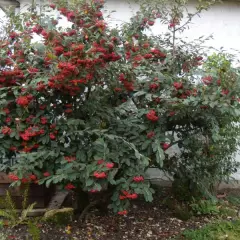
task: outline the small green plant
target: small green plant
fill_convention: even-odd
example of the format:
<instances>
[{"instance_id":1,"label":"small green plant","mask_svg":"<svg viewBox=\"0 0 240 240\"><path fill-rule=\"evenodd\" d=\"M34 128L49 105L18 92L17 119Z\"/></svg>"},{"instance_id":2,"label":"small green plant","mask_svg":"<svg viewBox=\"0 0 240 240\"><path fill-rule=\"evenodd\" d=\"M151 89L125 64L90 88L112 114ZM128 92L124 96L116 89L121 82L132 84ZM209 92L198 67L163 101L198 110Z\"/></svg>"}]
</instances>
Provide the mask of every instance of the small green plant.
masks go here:
<instances>
[{"instance_id":1,"label":"small green plant","mask_svg":"<svg viewBox=\"0 0 240 240\"><path fill-rule=\"evenodd\" d=\"M0 229L3 228L4 224L4 223L1 219L0 221Z\"/></svg>"},{"instance_id":2,"label":"small green plant","mask_svg":"<svg viewBox=\"0 0 240 240\"><path fill-rule=\"evenodd\" d=\"M0 203L3 208L1 209L0 210L0 216L7 220L8 221L8 225L12 227L16 226L20 224L27 224L28 222L28 215L33 209L35 205L35 203L33 203L27 206L28 198L28 192L29 188L27 187L24 191L23 195L22 210L20 210L20 213L16 208L16 206L9 191L6 191L6 196L0 199Z\"/></svg>"},{"instance_id":3,"label":"small green plant","mask_svg":"<svg viewBox=\"0 0 240 240\"><path fill-rule=\"evenodd\" d=\"M0 208L0 216L5 220L7 220L8 224L8 226L13 227L14 227L20 224L26 224L28 227L28 231L31 236L31 240L40 240L40 230L37 226L38 218L30 219L28 217L29 214L33 209L36 203L31 203L33 204L28 205L28 200L29 186L27 186L24 191L23 193L22 210L18 211L11 195L9 191L6 191L6 196L0 199L0 204L2 208L1 210ZM8 238L4 234L3 237L0 233L0 240L4 240ZM0 228L4 225L4 221L0 222Z\"/></svg>"},{"instance_id":4,"label":"small green plant","mask_svg":"<svg viewBox=\"0 0 240 240\"><path fill-rule=\"evenodd\" d=\"M228 197L227 195L227 201L231 204L238 207L239 205L240 207L240 197L238 196L229 195Z\"/></svg>"},{"instance_id":5,"label":"small green plant","mask_svg":"<svg viewBox=\"0 0 240 240\"><path fill-rule=\"evenodd\" d=\"M13 201L9 191L6 191L6 194L4 198L1 198L1 205L3 208L4 209L0 209L0 216L7 220L9 225L14 226L16 226L18 224L19 218L16 208L15 203Z\"/></svg>"},{"instance_id":6,"label":"small green plant","mask_svg":"<svg viewBox=\"0 0 240 240\"><path fill-rule=\"evenodd\" d=\"M190 230L184 231L181 235L174 239L177 240L225 240L223 239L232 240L239 240L240 232L240 220L236 220L238 221L233 221L231 222L227 221L219 222L212 224L206 226L201 229L195 230Z\"/></svg>"},{"instance_id":7,"label":"small green plant","mask_svg":"<svg viewBox=\"0 0 240 240\"><path fill-rule=\"evenodd\" d=\"M217 205L217 201L211 200L203 200L197 201L193 200L195 201L189 206L191 207L194 214L199 215L215 215L220 213L219 206Z\"/></svg>"},{"instance_id":8,"label":"small green plant","mask_svg":"<svg viewBox=\"0 0 240 240\"><path fill-rule=\"evenodd\" d=\"M219 212L220 210L220 215L223 216L235 217L237 216L237 212L238 212L234 207L230 206L222 205L221 207L220 205Z\"/></svg>"},{"instance_id":9,"label":"small green plant","mask_svg":"<svg viewBox=\"0 0 240 240\"><path fill-rule=\"evenodd\" d=\"M28 233L31 235L32 239L33 240L40 240L40 234L41 232L38 226L37 225L37 221L39 220L35 219L35 221L31 221L29 220L27 224L28 224Z\"/></svg>"}]
</instances>

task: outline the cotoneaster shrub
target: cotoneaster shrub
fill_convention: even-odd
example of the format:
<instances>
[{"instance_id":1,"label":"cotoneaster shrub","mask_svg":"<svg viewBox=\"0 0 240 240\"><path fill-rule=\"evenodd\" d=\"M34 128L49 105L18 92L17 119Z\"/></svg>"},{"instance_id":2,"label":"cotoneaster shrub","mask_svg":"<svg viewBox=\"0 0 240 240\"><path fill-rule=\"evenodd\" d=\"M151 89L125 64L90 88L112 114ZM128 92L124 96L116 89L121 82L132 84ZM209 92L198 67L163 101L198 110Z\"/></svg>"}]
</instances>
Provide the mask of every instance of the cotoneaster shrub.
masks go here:
<instances>
[{"instance_id":1,"label":"cotoneaster shrub","mask_svg":"<svg viewBox=\"0 0 240 240\"><path fill-rule=\"evenodd\" d=\"M108 28L102 13L103 1L79 1L68 5L64 3L51 4L50 8L58 10L72 26L66 29L57 26L57 20L49 17L49 7L42 9L41 16L35 12L25 13L10 17L7 25L5 38L1 42L1 53L0 57L1 67L0 78L1 86L0 90L1 106L1 140L0 144L1 158L1 171L9 172L9 177L17 184L30 182L38 184L62 184L66 189L78 192L82 191L92 193L106 191L106 196L110 195L112 199L111 207L121 215L125 214L130 201L141 195L145 196L146 201L151 201L153 190L149 187L149 183L144 181L145 170L149 164L148 158L139 153L134 144L110 131L109 127L118 116L114 108L125 100L118 96L120 90L127 93L133 91L133 84L131 79L120 79L121 73L116 68L123 57L121 51L121 41L116 33ZM41 39L39 43L33 43L32 39L37 36Z\"/></svg>"},{"instance_id":2,"label":"cotoneaster shrub","mask_svg":"<svg viewBox=\"0 0 240 240\"><path fill-rule=\"evenodd\" d=\"M144 179L145 171L149 165L155 166L171 174L178 183L186 188L208 193L212 184L230 175L236 168L233 156L238 144L238 134L236 125L239 115L239 70L233 67L226 57L227 67L224 73L220 72L222 65L211 65L211 59L207 60L209 49L203 48L201 39L188 43L179 38L177 33L184 30L193 17L208 7L209 3L197 6L197 13L188 15L187 23L183 19L185 1L175 1L171 4L143 5L129 23L123 25L118 29L110 29L102 16L103 1L93 1L59 2L49 5L69 22L69 29L58 26L56 17L49 17L50 8L43 8L40 15L33 11L9 18L5 36L1 42L1 76L0 100L1 112L0 119L2 124L0 148L1 154L1 170L8 172L11 179L18 184L28 182L39 184L59 184L71 191L93 194L99 192L112 199L110 207L121 215L126 214L130 201L143 194L146 201L151 201L153 191ZM168 26L169 32L158 36L153 36L148 32L157 21ZM37 35L41 40L33 44L32 38ZM231 140L232 133L237 141Z\"/></svg>"}]
</instances>

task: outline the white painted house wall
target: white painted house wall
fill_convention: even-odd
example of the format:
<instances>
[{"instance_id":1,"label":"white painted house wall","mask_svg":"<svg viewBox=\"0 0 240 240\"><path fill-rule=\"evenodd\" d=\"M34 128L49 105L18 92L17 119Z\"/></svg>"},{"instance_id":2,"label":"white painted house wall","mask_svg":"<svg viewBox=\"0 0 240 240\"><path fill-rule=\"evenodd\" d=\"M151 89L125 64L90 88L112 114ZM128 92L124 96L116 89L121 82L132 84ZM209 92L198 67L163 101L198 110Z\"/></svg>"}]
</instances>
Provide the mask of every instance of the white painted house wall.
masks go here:
<instances>
[{"instance_id":1,"label":"white painted house wall","mask_svg":"<svg viewBox=\"0 0 240 240\"><path fill-rule=\"evenodd\" d=\"M183 37L188 37L189 41L195 39L203 35L206 36L213 35L214 39L208 42L208 45L217 48L223 47L227 50L230 51L232 48L240 51L240 2L236 1L226 1L226 2L212 6L209 10L201 13L201 18L197 17L194 18L189 30L186 30L183 35ZM137 4L130 4L131 10L127 0L106 0L106 7L109 11L116 10L117 12L111 14L114 19L111 24L115 25L125 21L129 20L132 15L132 11L136 11L138 8ZM164 28L159 22L153 26L153 31L156 35L166 31L166 27ZM190 2L188 6L189 11L194 12L194 2Z\"/></svg>"},{"instance_id":2,"label":"white painted house wall","mask_svg":"<svg viewBox=\"0 0 240 240\"><path fill-rule=\"evenodd\" d=\"M209 10L202 13L201 18L197 17L194 18L189 30L186 30L182 35L182 37L186 38L190 41L204 35L204 36L208 36L212 35L213 39L207 42L206 45L214 47L218 49L222 47L228 52L236 53L235 49L240 52L240 2L236 1L225 1L224 3L213 5ZM105 6L106 13L105 15L107 16L109 12L114 10L117 12L111 13L111 17L109 20L109 25L112 26L120 25L123 21L124 22L128 21L133 14L135 12L139 9L138 5L134 3L129 4L127 0L106 0L106 8ZM160 34L166 31L168 27L163 27L160 23L156 23L152 29L154 34ZM24 7L26 4L31 3L31 0L19 0L21 7ZM194 12L194 2L190 2L188 5L188 10ZM238 173L233 175L236 179L240 180L240 168ZM159 172L152 172L153 177L159 177ZM240 163L240 154L238 154L237 159ZM0 5L2 1L11 1L9 0L0 0ZM4 14L0 12L0 18ZM64 21L61 22L64 24ZM240 53L239 58L240 60Z\"/></svg>"}]
</instances>

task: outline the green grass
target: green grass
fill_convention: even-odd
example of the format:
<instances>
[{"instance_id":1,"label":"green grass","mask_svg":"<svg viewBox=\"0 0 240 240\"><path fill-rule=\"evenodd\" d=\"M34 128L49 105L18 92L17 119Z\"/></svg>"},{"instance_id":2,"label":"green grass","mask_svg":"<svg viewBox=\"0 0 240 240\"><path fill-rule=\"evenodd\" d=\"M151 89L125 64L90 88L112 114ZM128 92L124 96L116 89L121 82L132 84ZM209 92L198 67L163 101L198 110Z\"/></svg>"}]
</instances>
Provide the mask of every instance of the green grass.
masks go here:
<instances>
[{"instance_id":1,"label":"green grass","mask_svg":"<svg viewBox=\"0 0 240 240\"><path fill-rule=\"evenodd\" d=\"M182 235L177 237L176 240L240 240L240 220L235 220L237 221L224 221L212 224L210 224L200 229L196 230L187 230L182 233Z\"/></svg>"}]
</instances>

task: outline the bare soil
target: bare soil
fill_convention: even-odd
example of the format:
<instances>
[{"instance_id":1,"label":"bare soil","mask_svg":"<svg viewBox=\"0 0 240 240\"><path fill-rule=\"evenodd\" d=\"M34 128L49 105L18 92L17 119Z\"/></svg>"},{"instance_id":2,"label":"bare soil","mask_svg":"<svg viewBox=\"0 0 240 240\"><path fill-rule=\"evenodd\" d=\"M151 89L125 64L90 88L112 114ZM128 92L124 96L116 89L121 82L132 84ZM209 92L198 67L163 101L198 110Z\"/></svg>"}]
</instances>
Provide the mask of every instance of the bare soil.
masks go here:
<instances>
[{"instance_id":1,"label":"bare soil","mask_svg":"<svg viewBox=\"0 0 240 240\"><path fill-rule=\"evenodd\" d=\"M39 224L38 226L41 232L41 239L46 240L76 240L138 240L155 240L164 239L162 240L170 239L187 229L196 229L214 220L214 217L193 217L189 220L183 221L177 218L176 217L173 210L169 209L163 202L170 193L170 189L165 189L156 195L152 203L147 203L142 200L138 200L134 202L129 210L129 214L126 216L117 216L110 213L106 214L103 214L93 209L89 214L87 219L84 223L76 221L69 222L68 226L59 226L48 224ZM19 226L12 229L8 227L0 228L0 232L7 233L9 239L23 240L26 239L32 239L27 232L27 226Z\"/></svg>"}]
</instances>

